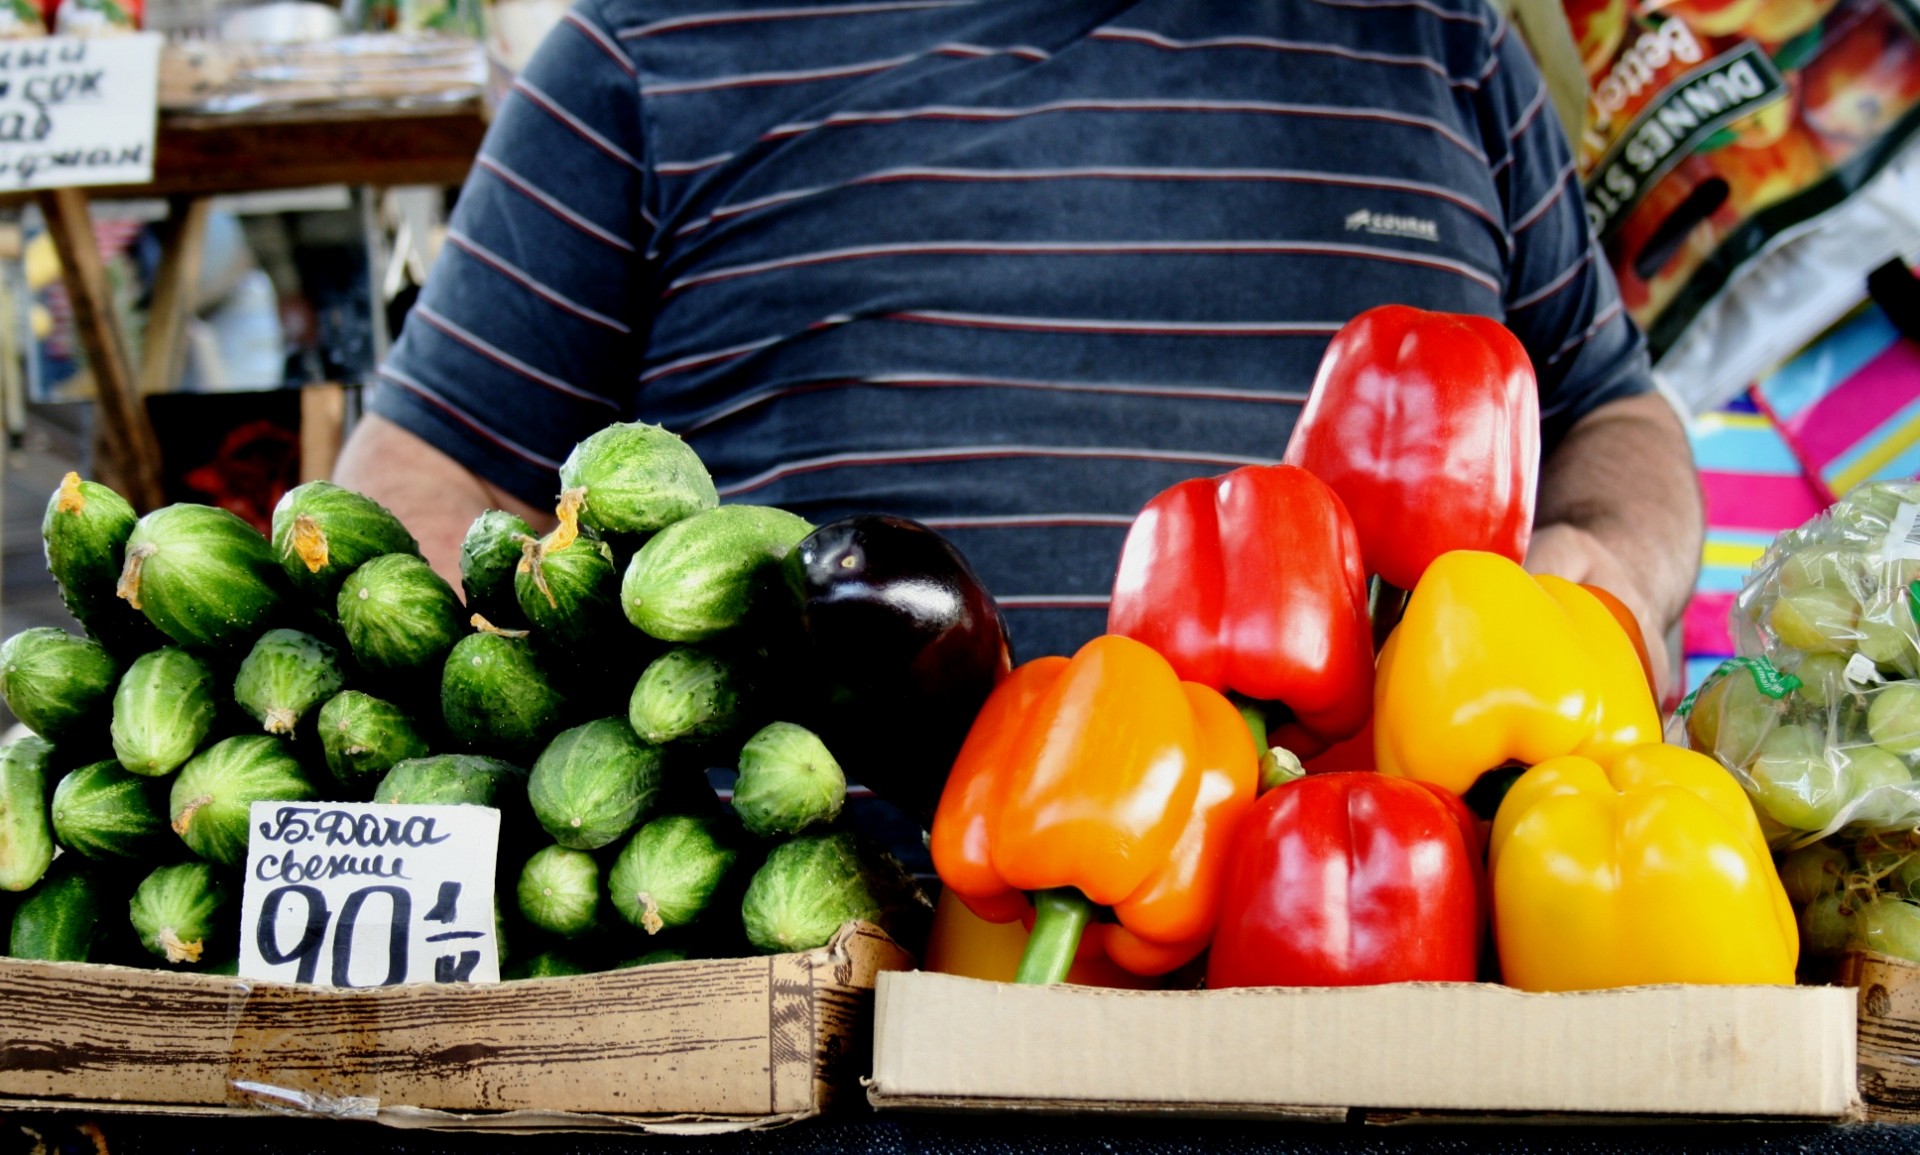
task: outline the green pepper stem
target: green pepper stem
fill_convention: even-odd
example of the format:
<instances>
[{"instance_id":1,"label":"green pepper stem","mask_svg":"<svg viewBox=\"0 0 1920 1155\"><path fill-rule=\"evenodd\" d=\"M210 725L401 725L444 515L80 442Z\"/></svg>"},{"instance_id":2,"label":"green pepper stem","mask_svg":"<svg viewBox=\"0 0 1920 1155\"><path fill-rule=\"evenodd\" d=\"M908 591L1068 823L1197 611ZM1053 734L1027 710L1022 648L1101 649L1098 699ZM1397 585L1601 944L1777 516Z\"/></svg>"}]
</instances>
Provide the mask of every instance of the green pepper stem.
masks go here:
<instances>
[{"instance_id":1,"label":"green pepper stem","mask_svg":"<svg viewBox=\"0 0 1920 1155\"><path fill-rule=\"evenodd\" d=\"M1084 931L1090 921L1093 908L1091 903L1077 888L1066 887L1039 892L1034 897L1036 919L1014 980L1019 984L1046 985L1065 981Z\"/></svg>"},{"instance_id":2,"label":"green pepper stem","mask_svg":"<svg viewBox=\"0 0 1920 1155\"><path fill-rule=\"evenodd\" d=\"M1246 723L1254 739L1256 750L1265 751L1269 745L1269 726L1265 703L1244 698L1236 694L1230 696L1230 700Z\"/></svg>"},{"instance_id":3,"label":"green pepper stem","mask_svg":"<svg viewBox=\"0 0 1920 1155\"><path fill-rule=\"evenodd\" d=\"M1374 646L1377 653L1402 616L1409 596L1408 592L1386 582L1376 574L1368 581L1368 613L1372 622Z\"/></svg>"}]
</instances>

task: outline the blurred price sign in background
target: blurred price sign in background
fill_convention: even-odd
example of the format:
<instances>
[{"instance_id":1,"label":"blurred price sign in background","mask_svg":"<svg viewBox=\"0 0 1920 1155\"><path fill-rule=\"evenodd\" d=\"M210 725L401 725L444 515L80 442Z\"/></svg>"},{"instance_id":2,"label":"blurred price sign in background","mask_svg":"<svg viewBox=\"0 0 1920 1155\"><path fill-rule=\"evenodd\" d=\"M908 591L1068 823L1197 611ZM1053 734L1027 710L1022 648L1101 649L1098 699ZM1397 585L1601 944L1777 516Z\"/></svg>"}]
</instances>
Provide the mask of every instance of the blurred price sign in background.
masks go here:
<instances>
[{"instance_id":1,"label":"blurred price sign in background","mask_svg":"<svg viewBox=\"0 0 1920 1155\"><path fill-rule=\"evenodd\" d=\"M0 191L146 183L152 179L157 121L159 59L163 37L156 32L95 38L47 37L0 41Z\"/></svg>"},{"instance_id":2,"label":"blurred price sign in background","mask_svg":"<svg viewBox=\"0 0 1920 1155\"><path fill-rule=\"evenodd\" d=\"M353 988L427 982L491 982L499 979L493 900L499 810L475 806L254 802L250 810L251 826L241 913L239 976Z\"/></svg>"}]
</instances>

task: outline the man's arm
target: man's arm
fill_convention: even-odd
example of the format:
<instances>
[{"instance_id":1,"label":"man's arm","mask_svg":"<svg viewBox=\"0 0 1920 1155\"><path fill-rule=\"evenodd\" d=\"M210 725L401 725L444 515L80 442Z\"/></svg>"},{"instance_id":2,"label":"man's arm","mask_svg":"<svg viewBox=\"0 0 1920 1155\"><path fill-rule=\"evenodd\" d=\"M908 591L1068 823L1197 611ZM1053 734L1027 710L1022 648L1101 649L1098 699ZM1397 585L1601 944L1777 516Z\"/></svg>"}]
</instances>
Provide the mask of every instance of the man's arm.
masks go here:
<instances>
[{"instance_id":1,"label":"man's arm","mask_svg":"<svg viewBox=\"0 0 1920 1155\"><path fill-rule=\"evenodd\" d=\"M608 0L582 0L541 44L498 110L455 207L433 269L366 398L366 415L343 450L336 479L387 504L412 531L438 573L456 578L458 545L475 517L488 508L507 509L542 527L559 489L557 470L575 443L622 417L636 387L640 349L636 320L646 288L636 276L651 229L643 205L644 152L635 66L608 21Z\"/></svg>"},{"instance_id":2,"label":"man's arm","mask_svg":"<svg viewBox=\"0 0 1920 1155\"><path fill-rule=\"evenodd\" d=\"M1645 393L1609 402L1583 416L1542 466L1535 531L1526 561L1527 568L1601 586L1621 599L1639 619L1663 692L1676 675L1665 639L1683 611L1696 579L1704 531L1700 484L1683 427L1669 402L1658 393Z\"/></svg>"},{"instance_id":3,"label":"man's arm","mask_svg":"<svg viewBox=\"0 0 1920 1155\"><path fill-rule=\"evenodd\" d=\"M536 509L518 498L485 483L448 455L394 422L372 413L365 415L348 437L334 471L334 481L382 503L402 521L416 538L426 559L457 591L460 587L459 547L473 520L490 507L516 513L542 532L554 522L551 511Z\"/></svg>"}]
</instances>

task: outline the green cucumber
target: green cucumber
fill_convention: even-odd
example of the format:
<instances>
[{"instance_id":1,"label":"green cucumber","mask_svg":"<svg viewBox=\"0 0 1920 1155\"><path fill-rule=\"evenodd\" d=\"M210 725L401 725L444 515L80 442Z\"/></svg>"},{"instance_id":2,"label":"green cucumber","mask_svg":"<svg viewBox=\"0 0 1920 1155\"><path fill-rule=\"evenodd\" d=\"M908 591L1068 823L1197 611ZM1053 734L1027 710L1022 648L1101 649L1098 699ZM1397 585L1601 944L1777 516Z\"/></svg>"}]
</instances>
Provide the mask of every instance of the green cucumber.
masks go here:
<instances>
[{"instance_id":1,"label":"green cucumber","mask_svg":"<svg viewBox=\"0 0 1920 1155\"><path fill-rule=\"evenodd\" d=\"M199 659L178 648L169 646L151 651L134 660L117 685L112 702L111 738L115 755L128 772L149 777L165 776L186 762L208 737L219 713L210 669Z\"/></svg>"},{"instance_id":2,"label":"green cucumber","mask_svg":"<svg viewBox=\"0 0 1920 1155\"><path fill-rule=\"evenodd\" d=\"M556 736L534 764L528 782L529 802L539 822L562 847L593 850L623 836L646 812L659 792L664 756L658 747L640 741L625 720L607 717L575 727Z\"/></svg>"},{"instance_id":3,"label":"green cucumber","mask_svg":"<svg viewBox=\"0 0 1920 1155\"><path fill-rule=\"evenodd\" d=\"M41 526L47 565L58 586L64 604L90 635L121 656L130 656L162 644L165 640L144 617L115 594L124 563L126 544L138 519L131 505L111 489L68 472L48 502Z\"/></svg>"},{"instance_id":4,"label":"green cucumber","mask_svg":"<svg viewBox=\"0 0 1920 1155\"><path fill-rule=\"evenodd\" d=\"M168 802L172 828L200 858L227 866L241 866L246 857L249 834L249 809L254 801L310 801L319 796L287 742L269 735L243 735L220 741L187 762L173 782Z\"/></svg>"},{"instance_id":5,"label":"green cucumber","mask_svg":"<svg viewBox=\"0 0 1920 1155\"><path fill-rule=\"evenodd\" d=\"M50 816L54 836L62 846L87 858L104 861L141 859L158 855L168 843L169 820L160 783L128 772L116 761L108 760L77 768L61 778L52 797Z\"/></svg>"},{"instance_id":6,"label":"green cucumber","mask_svg":"<svg viewBox=\"0 0 1920 1155\"><path fill-rule=\"evenodd\" d=\"M191 649L236 647L250 642L282 608L284 577L268 540L234 513L202 505L180 503L158 509L140 518L128 540L125 565L116 592L176 644Z\"/></svg>"},{"instance_id":7,"label":"green cucumber","mask_svg":"<svg viewBox=\"0 0 1920 1155\"><path fill-rule=\"evenodd\" d=\"M417 542L393 514L373 499L321 479L289 489L275 506L272 517L271 546L293 590L326 616L335 612L338 588L348 575L370 559L387 554L418 554Z\"/></svg>"},{"instance_id":8,"label":"green cucumber","mask_svg":"<svg viewBox=\"0 0 1920 1155\"><path fill-rule=\"evenodd\" d=\"M738 852L722 842L717 818L667 814L642 826L621 850L608 878L611 903L626 921L650 934L692 923L708 909L717 891L738 858Z\"/></svg>"},{"instance_id":9,"label":"green cucumber","mask_svg":"<svg viewBox=\"0 0 1920 1155\"><path fill-rule=\"evenodd\" d=\"M234 700L270 734L289 737L308 712L340 691L346 681L336 649L312 636L292 629L273 629L261 635L240 665L234 683Z\"/></svg>"},{"instance_id":10,"label":"green cucumber","mask_svg":"<svg viewBox=\"0 0 1920 1155\"><path fill-rule=\"evenodd\" d=\"M742 919L749 943L767 953L810 950L826 944L846 921L861 920L894 930L909 907L925 903L897 862L862 847L850 833L834 834L801 836L774 848L750 882L742 902Z\"/></svg>"},{"instance_id":11,"label":"green cucumber","mask_svg":"<svg viewBox=\"0 0 1920 1155\"><path fill-rule=\"evenodd\" d=\"M483 756L451 754L406 759L393 766L382 779L373 796L374 802L421 805L474 805L508 809L524 789L527 772L507 762Z\"/></svg>"},{"instance_id":12,"label":"green cucumber","mask_svg":"<svg viewBox=\"0 0 1920 1155\"><path fill-rule=\"evenodd\" d=\"M524 539L522 557L515 569L513 588L519 609L543 643L562 652L601 646L624 631L619 607L620 577L609 545L595 537L579 533L561 547L559 535L543 539Z\"/></svg>"},{"instance_id":13,"label":"green cucumber","mask_svg":"<svg viewBox=\"0 0 1920 1155\"><path fill-rule=\"evenodd\" d=\"M841 767L818 736L795 723L776 721L759 730L742 748L738 761L739 776L734 789L732 804L748 832L764 837L796 834L811 827L832 822L839 814L846 798L846 779Z\"/></svg>"},{"instance_id":14,"label":"green cucumber","mask_svg":"<svg viewBox=\"0 0 1920 1155\"><path fill-rule=\"evenodd\" d=\"M652 661L643 671L630 696L628 718L630 726L643 740L657 744L679 741L697 742L720 737L741 728L750 695L749 681L739 663L702 648L681 646L669 650Z\"/></svg>"},{"instance_id":15,"label":"green cucumber","mask_svg":"<svg viewBox=\"0 0 1920 1155\"><path fill-rule=\"evenodd\" d=\"M0 696L22 723L39 735L57 742L72 738L88 739L96 737L110 715L112 697L119 675L119 664L100 643L50 627L36 627L17 633L0 644Z\"/></svg>"},{"instance_id":16,"label":"green cucumber","mask_svg":"<svg viewBox=\"0 0 1920 1155\"><path fill-rule=\"evenodd\" d=\"M598 865L592 855L583 851L555 845L547 847L535 853L524 866L518 881L517 898L522 916L535 928L566 937L576 937L591 931L598 922L600 890Z\"/></svg>"},{"instance_id":17,"label":"green cucumber","mask_svg":"<svg viewBox=\"0 0 1920 1155\"><path fill-rule=\"evenodd\" d=\"M339 623L357 662L375 675L415 675L437 670L462 633L463 614L456 593L423 559L409 554L389 554L372 559L354 571L342 582L336 605Z\"/></svg>"},{"instance_id":18,"label":"green cucumber","mask_svg":"<svg viewBox=\"0 0 1920 1155\"><path fill-rule=\"evenodd\" d=\"M455 740L471 750L530 760L557 731L565 699L544 674L528 638L485 628L458 641L446 659L441 682L441 712L447 731Z\"/></svg>"},{"instance_id":19,"label":"green cucumber","mask_svg":"<svg viewBox=\"0 0 1920 1155\"><path fill-rule=\"evenodd\" d=\"M523 541L537 536L531 525L517 515L501 510L488 510L473 522L461 543L459 561L466 607L498 625L510 628L525 624L514 591L514 574L523 554Z\"/></svg>"},{"instance_id":20,"label":"green cucumber","mask_svg":"<svg viewBox=\"0 0 1920 1155\"><path fill-rule=\"evenodd\" d=\"M130 903L130 919L143 945L154 955L171 964L200 964L209 941L219 932L223 908L230 902L230 888L214 867L201 861L158 867L139 884Z\"/></svg>"},{"instance_id":21,"label":"green cucumber","mask_svg":"<svg viewBox=\"0 0 1920 1155\"><path fill-rule=\"evenodd\" d=\"M54 856L53 834L49 822L46 787L47 770L54 748L43 739L27 735L0 748L0 891L23 892L41 880Z\"/></svg>"},{"instance_id":22,"label":"green cucumber","mask_svg":"<svg viewBox=\"0 0 1920 1155\"><path fill-rule=\"evenodd\" d=\"M54 870L21 902L14 912L7 953L16 958L46 961L88 962L101 939L104 887L90 872L63 866Z\"/></svg>"},{"instance_id":23,"label":"green cucumber","mask_svg":"<svg viewBox=\"0 0 1920 1155\"><path fill-rule=\"evenodd\" d=\"M621 605L628 619L643 632L668 642L698 642L740 627L753 614L789 600L781 565L787 553L814 529L804 518L769 506L728 505L709 510L669 525L643 544L629 563L621 587Z\"/></svg>"},{"instance_id":24,"label":"green cucumber","mask_svg":"<svg viewBox=\"0 0 1920 1155\"><path fill-rule=\"evenodd\" d=\"M562 487L561 516L563 523L576 515L580 525L603 532L645 534L717 505L718 499L712 478L694 451L678 436L657 425L627 423L607 426L577 444L559 468Z\"/></svg>"},{"instance_id":25,"label":"green cucumber","mask_svg":"<svg viewBox=\"0 0 1920 1155\"><path fill-rule=\"evenodd\" d=\"M428 755L430 747L409 716L395 704L359 691L345 690L327 701L318 715L318 730L328 768L338 782L361 794L399 762Z\"/></svg>"}]
</instances>

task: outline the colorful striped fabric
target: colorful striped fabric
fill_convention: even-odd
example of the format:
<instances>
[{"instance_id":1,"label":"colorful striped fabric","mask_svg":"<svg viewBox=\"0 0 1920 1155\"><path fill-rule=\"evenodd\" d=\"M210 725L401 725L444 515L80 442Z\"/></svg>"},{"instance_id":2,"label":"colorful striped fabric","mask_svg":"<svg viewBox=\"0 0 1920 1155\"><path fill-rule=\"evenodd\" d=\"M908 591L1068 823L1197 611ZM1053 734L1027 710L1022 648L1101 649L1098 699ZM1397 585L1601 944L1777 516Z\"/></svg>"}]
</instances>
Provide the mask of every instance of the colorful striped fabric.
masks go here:
<instances>
[{"instance_id":1,"label":"colorful striped fabric","mask_svg":"<svg viewBox=\"0 0 1920 1155\"><path fill-rule=\"evenodd\" d=\"M1807 472L1819 478L1831 500L1864 481L1920 475L1920 344L1902 338L1882 311L1871 307L1819 341L1756 387L1758 402L1778 424L1787 445Z\"/></svg>"},{"instance_id":2,"label":"colorful striped fabric","mask_svg":"<svg viewBox=\"0 0 1920 1155\"><path fill-rule=\"evenodd\" d=\"M1736 594L1774 536L1821 513L1834 498L1865 481L1920 476L1920 344L1901 338L1882 312L1871 307L1820 338L1728 407L1696 417L1689 430L1706 497L1707 533L1700 576L1683 625L1688 684L1695 687L1722 659L1736 652L1729 617Z\"/></svg>"}]
</instances>

